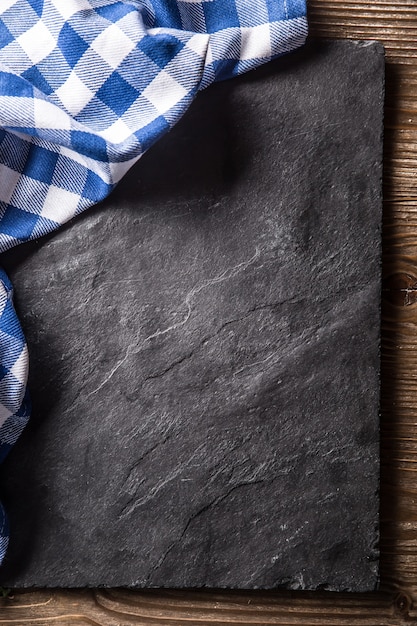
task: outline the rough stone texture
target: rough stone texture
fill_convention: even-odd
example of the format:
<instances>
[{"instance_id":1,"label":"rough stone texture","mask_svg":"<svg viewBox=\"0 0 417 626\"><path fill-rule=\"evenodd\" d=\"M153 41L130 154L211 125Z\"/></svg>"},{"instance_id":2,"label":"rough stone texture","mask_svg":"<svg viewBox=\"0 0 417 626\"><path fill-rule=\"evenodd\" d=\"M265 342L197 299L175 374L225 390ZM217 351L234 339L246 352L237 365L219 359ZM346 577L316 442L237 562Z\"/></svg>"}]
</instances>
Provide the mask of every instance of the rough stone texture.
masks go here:
<instances>
[{"instance_id":1,"label":"rough stone texture","mask_svg":"<svg viewBox=\"0 0 417 626\"><path fill-rule=\"evenodd\" d=\"M212 87L199 97L181 123L136 165L109 200L51 237L9 253L3 260L15 283L17 304L30 346L34 415L30 425L1 471L2 496L10 514L12 531L10 551L0 575L3 586L130 586L325 589L361 591L376 588L378 573L378 436L381 161L384 57L380 44L310 43L307 48L243 78Z\"/></svg>"}]
</instances>

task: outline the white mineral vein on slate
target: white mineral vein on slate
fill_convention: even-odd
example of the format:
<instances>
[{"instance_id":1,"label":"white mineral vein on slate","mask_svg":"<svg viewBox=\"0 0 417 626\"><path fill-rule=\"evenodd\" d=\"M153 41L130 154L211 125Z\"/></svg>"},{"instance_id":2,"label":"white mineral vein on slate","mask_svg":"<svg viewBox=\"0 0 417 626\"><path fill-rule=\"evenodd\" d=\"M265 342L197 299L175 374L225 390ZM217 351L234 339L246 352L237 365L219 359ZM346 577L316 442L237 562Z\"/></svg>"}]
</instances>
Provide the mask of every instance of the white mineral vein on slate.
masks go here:
<instances>
[{"instance_id":1,"label":"white mineral vein on slate","mask_svg":"<svg viewBox=\"0 0 417 626\"><path fill-rule=\"evenodd\" d=\"M114 367L101 383L93 390L87 394L86 398L90 397L102 389L104 385L108 383L121 366L122 367L131 355L136 354L142 350L145 344L151 340L176 330L187 323L191 316L192 310L192 301L195 296L203 290L232 278L255 262L260 257L260 252L257 248L255 252L251 258L223 271L220 275L207 280L193 288L186 296L182 306L187 308L186 314L182 321L173 324L163 330L159 330L145 338L139 346L134 344L129 345L124 356Z\"/></svg>"}]
</instances>

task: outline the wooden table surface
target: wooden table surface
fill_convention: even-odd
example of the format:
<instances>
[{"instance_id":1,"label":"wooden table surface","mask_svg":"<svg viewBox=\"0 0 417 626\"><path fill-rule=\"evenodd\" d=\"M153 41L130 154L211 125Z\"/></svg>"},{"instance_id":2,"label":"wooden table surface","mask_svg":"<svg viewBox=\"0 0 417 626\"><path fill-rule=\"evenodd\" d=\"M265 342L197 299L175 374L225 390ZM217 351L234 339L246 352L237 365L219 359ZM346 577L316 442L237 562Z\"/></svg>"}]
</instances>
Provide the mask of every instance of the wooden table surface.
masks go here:
<instances>
[{"instance_id":1,"label":"wooden table surface","mask_svg":"<svg viewBox=\"0 0 417 626\"><path fill-rule=\"evenodd\" d=\"M348 594L309 592L237 593L106 590L63 590L27 592L12 591L0 601L0 625L74 626L193 625L305 625L386 626L417 623L417 0L309 0L310 35L321 37L363 39L377 39L385 44L387 61L386 84L383 254L382 388L381 555L381 591L373 594Z\"/></svg>"}]
</instances>

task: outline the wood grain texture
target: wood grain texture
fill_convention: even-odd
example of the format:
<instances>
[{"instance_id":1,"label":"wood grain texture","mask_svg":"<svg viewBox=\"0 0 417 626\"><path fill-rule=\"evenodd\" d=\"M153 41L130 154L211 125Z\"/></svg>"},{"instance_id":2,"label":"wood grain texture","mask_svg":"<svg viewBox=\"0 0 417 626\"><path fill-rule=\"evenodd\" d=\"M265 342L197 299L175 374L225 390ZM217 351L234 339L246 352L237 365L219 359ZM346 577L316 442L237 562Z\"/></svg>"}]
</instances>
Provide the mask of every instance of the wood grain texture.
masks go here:
<instances>
[{"instance_id":1,"label":"wood grain texture","mask_svg":"<svg viewBox=\"0 0 417 626\"><path fill-rule=\"evenodd\" d=\"M310 34L321 37L381 40L386 48L387 67L386 86L383 253L382 398L381 453L382 457L381 516L381 591L372 595L288 592L258 593L175 592L112 590L63 590L28 592L12 591L9 597L0 600L0 625L125 626L144 624L178 626L188 624L209 625L308 625L385 626L417 623L417 0L398 0L309 0Z\"/></svg>"}]
</instances>

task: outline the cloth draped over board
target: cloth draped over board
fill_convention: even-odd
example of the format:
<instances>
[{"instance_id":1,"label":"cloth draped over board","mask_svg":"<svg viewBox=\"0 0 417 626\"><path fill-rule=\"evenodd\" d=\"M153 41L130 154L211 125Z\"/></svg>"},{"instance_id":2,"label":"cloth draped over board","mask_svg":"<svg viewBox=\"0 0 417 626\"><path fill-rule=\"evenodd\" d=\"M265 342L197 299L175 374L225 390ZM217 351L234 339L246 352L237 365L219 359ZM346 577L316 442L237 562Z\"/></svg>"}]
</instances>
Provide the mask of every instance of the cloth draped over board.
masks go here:
<instances>
[{"instance_id":1,"label":"cloth draped over board","mask_svg":"<svg viewBox=\"0 0 417 626\"><path fill-rule=\"evenodd\" d=\"M231 78L301 46L307 37L306 0L2 0L0 4L0 252L50 232L106 197L137 160L181 118L199 91L216 81ZM27 390L28 352L25 339L13 305L13 288L5 272L0 269L0 462L17 441L30 416L30 403ZM7 550L9 531L6 513L0 503L0 564Z\"/></svg>"}]
</instances>

